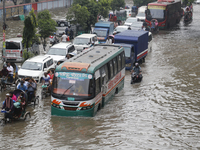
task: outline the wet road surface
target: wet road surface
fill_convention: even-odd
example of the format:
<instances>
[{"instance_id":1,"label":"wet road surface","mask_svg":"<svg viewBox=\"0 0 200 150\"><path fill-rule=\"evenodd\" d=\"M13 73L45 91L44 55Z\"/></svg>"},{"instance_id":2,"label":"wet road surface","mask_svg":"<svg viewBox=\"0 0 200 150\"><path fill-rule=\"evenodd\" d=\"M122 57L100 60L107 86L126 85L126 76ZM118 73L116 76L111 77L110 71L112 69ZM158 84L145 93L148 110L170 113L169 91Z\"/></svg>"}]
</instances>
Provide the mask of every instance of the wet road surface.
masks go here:
<instances>
[{"instance_id":1,"label":"wet road surface","mask_svg":"<svg viewBox=\"0 0 200 150\"><path fill-rule=\"evenodd\" d=\"M85 149L171 149L200 149L200 103L199 99L200 95L200 66L199 62L200 58L200 40L199 42L200 32L199 26L200 18L200 5L194 5L194 11L193 22L188 25L184 25L182 21L178 26L166 31L160 31L158 35L154 35L153 44L153 49L148 55L146 59L146 63L141 65L143 72L143 82L131 85L130 82L130 72L126 71L125 86L120 93L92 118L73 118L57 117L51 116L50 101L50 97L40 101L39 106L34 107L28 107L27 110L31 112L31 118L24 121L14 122L5 126L0 127L0 141L1 149ZM16 31L22 32L22 23L10 22L9 26L20 25L7 32L8 36L12 37L16 35ZM4 100L6 91L1 93L1 103ZM38 86L37 96L41 91L41 85ZM0 117L3 117L1 113Z\"/></svg>"}]
</instances>

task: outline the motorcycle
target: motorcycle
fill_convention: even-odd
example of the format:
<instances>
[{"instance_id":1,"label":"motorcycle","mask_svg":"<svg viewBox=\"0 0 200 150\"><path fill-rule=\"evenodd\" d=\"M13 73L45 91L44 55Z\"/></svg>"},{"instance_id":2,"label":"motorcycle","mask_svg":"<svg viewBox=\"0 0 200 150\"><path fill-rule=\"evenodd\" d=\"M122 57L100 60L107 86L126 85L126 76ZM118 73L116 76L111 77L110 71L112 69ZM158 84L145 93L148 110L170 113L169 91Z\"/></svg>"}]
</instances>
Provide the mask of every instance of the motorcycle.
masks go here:
<instances>
[{"instance_id":1,"label":"motorcycle","mask_svg":"<svg viewBox=\"0 0 200 150\"><path fill-rule=\"evenodd\" d=\"M185 13L184 18L184 23L188 23L188 22L192 21L192 13Z\"/></svg>"},{"instance_id":2,"label":"motorcycle","mask_svg":"<svg viewBox=\"0 0 200 150\"><path fill-rule=\"evenodd\" d=\"M50 42L50 47L58 43L59 43L59 39L57 39L56 35L54 36L49 36Z\"/></svg>"},{"instance_id":3,"label":"motorcycle","mask_svg":"<svg viewBox=\"0 0 200 150\"><path fill-rule=\"evenodd\" d=\"M131 84L141 82L143 77L142 74L138 75L134 72L131 74Z\"/></svg>"}]
</instances>

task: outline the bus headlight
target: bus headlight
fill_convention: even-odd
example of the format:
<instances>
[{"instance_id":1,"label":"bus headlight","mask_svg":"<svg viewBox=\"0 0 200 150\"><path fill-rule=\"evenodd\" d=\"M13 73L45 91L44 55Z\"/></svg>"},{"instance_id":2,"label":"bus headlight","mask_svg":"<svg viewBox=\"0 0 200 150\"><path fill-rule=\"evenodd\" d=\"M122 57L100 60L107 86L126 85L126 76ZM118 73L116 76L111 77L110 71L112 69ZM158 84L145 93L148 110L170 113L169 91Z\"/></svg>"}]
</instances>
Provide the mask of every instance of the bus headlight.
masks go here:
<instances>
[{"instance_id":1,"label":"bus headlight","mask_svg":"<svg viewBox=\"0 0 200 150\"><path fill-rule=\"evenodd\" d=\"M59 109L61 109L60 106L54 103L51 103L53 107L55 107Z\"/></svg>"},{"instance_id":2,"label":"bus headlight","mask_svg":"<svg viewBox=\"0 0 200 150\"><path fill-rule=\"evenodd\" d=\"M91 106L83 107L82 106L81 110L87 110L92 108L93 106L92 104Z\"/></svg>"}]
</instances>

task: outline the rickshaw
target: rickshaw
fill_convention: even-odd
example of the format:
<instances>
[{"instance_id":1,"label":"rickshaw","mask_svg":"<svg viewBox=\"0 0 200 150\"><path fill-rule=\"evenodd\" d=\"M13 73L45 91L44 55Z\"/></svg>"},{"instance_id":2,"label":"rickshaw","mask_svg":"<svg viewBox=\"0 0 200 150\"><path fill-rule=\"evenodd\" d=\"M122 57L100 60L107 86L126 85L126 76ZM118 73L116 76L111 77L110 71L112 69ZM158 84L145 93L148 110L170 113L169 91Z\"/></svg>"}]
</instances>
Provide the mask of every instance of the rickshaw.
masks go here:
<instances>
[{"instance_id":1,"label":"rickshaw","mask_svg":"<svg viewBox=\"0 0 200 150\"><path fill-rule=\"evenodd\" d=\"M9 122L13 121L22 120L26 120L26 119L29 114L29 118L31 118L31 115L29 111L26 111L27 102L28 98L26 92L25 92L21 90L17 89L15 90L14 90L13 94L17 95L16 96L16 97L20 97L18 96L22 93L24 93L24 95L25 101L26 101L24 106L23 109L20 110L20 114L16 115L15 112L15 111L10 112L8 111L2 110L1 113L4 113L4 118L0 120L1 125L3 125Z\"/></svg>"},{"instance_id":2,"label":"rickshaw","mask_svg":"<svg viewBox=\"0 0 200 150\"><path fill-rule=\"evenodd\" d=\"M36 96L37 86L37 84L35 80L34 81L36 84L36 91L35 89L34 94L32 98L31 103L27 104L30 105L31 104L32 105L33 103L34 107L36 107L34 106L39 104L39 96ZM16 89L17 87L17 86L20 82L20 80L19 78L16 82ZM28 77L24 79L25 82L29 80L31 78Z\"/></svg>"},{"instance_id":3,"label":"rickshaw","mask_svg":"<svg viewBox=\"0 0 200 150\"><path fill-rule=\"evenodd\" d=\"M1 71L0 74L0 89L2 93L3 88L4 90L5 85L10 89L11 88L15 88L18 83L17 84L18 78L18 68L16 64L12 62L10 63L14 70L13 73L13 82L10 82L10 78L8 77L6 77L2 76ZM2 79L6 81L4 82L2 82Z\"/></svg>"}]
</instances>

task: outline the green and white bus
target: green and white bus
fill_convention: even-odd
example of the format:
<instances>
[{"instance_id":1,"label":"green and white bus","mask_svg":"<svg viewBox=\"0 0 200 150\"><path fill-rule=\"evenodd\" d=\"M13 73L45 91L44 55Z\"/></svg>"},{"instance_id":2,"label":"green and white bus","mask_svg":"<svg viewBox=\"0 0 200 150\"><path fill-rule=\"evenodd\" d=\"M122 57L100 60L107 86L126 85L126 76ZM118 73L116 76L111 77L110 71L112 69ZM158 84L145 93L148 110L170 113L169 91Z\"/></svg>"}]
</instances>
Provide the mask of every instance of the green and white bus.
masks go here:
<instances>
[{"instance_id":1,"label":"green and white bus","mask_svg":"<svg viewBox=\"0 0 200 150\"><path fill-rule=\"evenodd\" d=\"M119 92L124 86L125 70L125 56L123 47L116 45L97 45L85 50L81 53L57 66L55 70L55 73L52 85L51 106L51 114L58 116L95 116L98 110L105 106L106 103L113 98L113 96Z\"/></svg>"}]
</instances>

